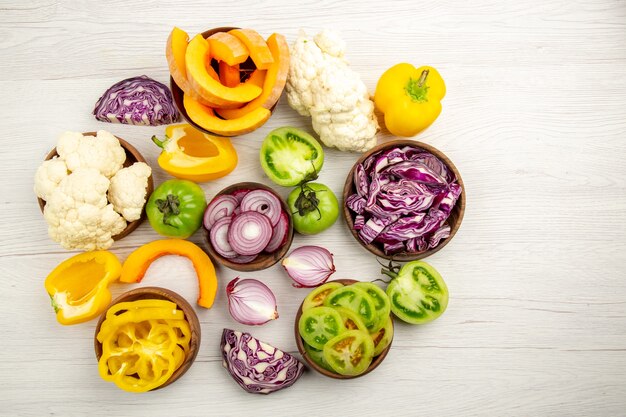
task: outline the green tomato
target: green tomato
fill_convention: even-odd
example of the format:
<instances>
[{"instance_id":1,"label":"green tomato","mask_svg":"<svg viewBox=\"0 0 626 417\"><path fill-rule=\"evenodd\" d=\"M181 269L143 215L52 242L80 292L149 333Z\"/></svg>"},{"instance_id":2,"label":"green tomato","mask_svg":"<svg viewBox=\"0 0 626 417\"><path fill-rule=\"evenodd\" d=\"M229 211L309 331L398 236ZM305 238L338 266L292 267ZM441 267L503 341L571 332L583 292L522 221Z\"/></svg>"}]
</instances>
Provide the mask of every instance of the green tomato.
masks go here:
<instances>
[{"instance_id":1,"label":"green tomato","mask_svg":"<svg viewBox=\"0 0 626 417\"><path fill-rule=\"evenodd\" d=\"M394 330L391 316L387 316L387 321L384 326L375 332L370 335L374 343L375 348L374 351L374 356L380 355L385 348L390 344L393 338Z\"/></svg>"},{"instance_id":2,"label":"green tomato","mask_svg":"<svg viewBox=\"0 0 626 417\"><path fill-rule=\"evenodd\" d=\"M323 166L324 154L322 147L316 139L302 130L292 127L283 127L271 131L263 141L260 151L260 162L263 169L270 179L277 184L283 186L295 186L308 179L315 178Z\"/></svg>"},{"instance_id":3,"label":"green tomato","mask_svg":"<svg viewBox=\"0 0 626 417\"><path fill-rule=\"evenodd\" d=\"M314 307L322 306L325 299L332 291L343 286L343 284L336 282L328 282L312 290L306 297L303 302L302 307L302 312Z\"/></svg>"},{"instance_id":4,"label":"green tomato","mask_svg":"<svg viewBox=\"0 0 626 417\"><path fill-rule=\"evenodd\" d=\"M439 317L446 310L448 303L448 289L440 274L430 265L422 261L413 261L404 265L387 287L386 292L391 302L391 310L399 319L412 324L420 324L429 322Z\"/></svg>"},{"instance_id":5,"label":"green tomato","mask_svg":"<svg viewBox=\"0 0 626 417\"><path fill-rule=\"evenodd\" d=\"M377 331L383 327L387 323L390 312L390 301L385 291L376 285L370 282L358 282L353 285L366 291L375 302L375 307L378 317L377 323L369 327L369 331L372 333Z\"/></svg>"},{"instance_id":6,"label":"green tomato","mask_svg":"<svg viewBox=\"0 0 626 417\"><path fill-rule=\"evenodd\" d=\"M309 345L304 342L304 347L306 354L309 358L312 361L321 367L329 371L334 372L334 370L326 362L324 358L322 350L318 350Z\"/></svg>"},{"instance_id":7,"label":"green tomato","mask_svg":"<svg viewBox=\"0 0 626 417\"><path fill-rule=\"evenodd\" d=\"M305 342L316 349L321 350L330 339L345 331L342 318L338 312L332 308L326 307L315 307L303 312L298 323L298 327L300 335Z\"/></svg>"},{"instance_id":8,"label":"green tomato","mask_svg":"<svg viewBox=\"0 0 626 417\"><path fill-rule=\"evenodd\" d=\"M307 183L294 189L288 197L287 202L291 212L295 230L302 234L316 234L325 230L334 224L338 217L339 213L339 206L338 201L334 193L325 185L318 183Z\"/></svg>"},{"instance_id":9,"label":"green tomato","mask_svg":"<svg viewBox=\"0 0 626 417\"><path fill-rule=\"evenodd\" d=\"M374 326L378 321L378 315L375 306L375 301L369 296L367 292L353 285L349 285L334 290L328 295L324 301L324 305L328 307L344 307L356 313L361 318L363 322L368 328Z\"/></svg>"},{"instance_id":10,"label":"green tomato","mask_svg":"<svg viewBox=\"0 0 626 417\"><path fill-rule=\"evenodd\" d=\"M186 180L173 179L164 182L152 193L146 206L146 214L151 225L158 233L168 237L187 238L200 228L204 212L207 204L204 192L196 183Z\"/></svg>"},{"instance_id":11,"label":"green tomato","mask_svg":"<svg viewBox=\"0 0 626 417\"><path fill-rule=\"evenodd\" d=\"M323 348L324 359L333 370L342 375L359 375L366 371L372 361L374 349L374 343L368 332L357 330L349 330L342 333L328 341Z\"/></svg>"}]
</instances>

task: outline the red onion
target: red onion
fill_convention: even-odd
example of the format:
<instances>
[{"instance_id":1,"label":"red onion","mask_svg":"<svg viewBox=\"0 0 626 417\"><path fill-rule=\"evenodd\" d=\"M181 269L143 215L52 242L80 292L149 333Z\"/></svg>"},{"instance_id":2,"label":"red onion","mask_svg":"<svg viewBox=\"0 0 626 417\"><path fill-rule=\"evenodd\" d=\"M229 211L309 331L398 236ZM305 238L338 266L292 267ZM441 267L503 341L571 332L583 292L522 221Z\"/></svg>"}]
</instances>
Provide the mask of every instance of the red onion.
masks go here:
<instances>
[{"instance_id":1,"label":"red onion","mask_svg":"<svg viewBox=\"0 0 626 417\"><path fill-rule=\"evenodd\" d=\"M246 189L241 189L233 191L231 195L237 199L237 204L239 204L243 198L250 190Z\"/></svg>"},{"instance_id":2,"label":"red onion","mask_svg":"<svg viewBox=\"0 0 626 417\"><path fill-rule=\"evenodd\" d=\"M254 254L256 255L239 255L233 258L230 258L229 261L238 264L245 264L251 262L255 259L256 259L258 255Z\"/></svg>"},{"instance_id":3,"label":"red onion","mask_svg":"<svg viewBox=\"0 0 626 417\"><path fill-rule=\"evenodd\" d=\"M278 222L274 227L272 237L270 241L265 248L264 251L268 253L271 253L280 248L285 242L287 238L289 229L289 217L285 211L281 211L280 218Z\"/></svg>"},{"instance_id":4,"label":"red onion","mask_svg":"<svg viewBox=\"0 0 626 417\"><path fill-rule=\"evenodd\" d=\"M245 279L241 280L237 277L228 283L226 290L229 304L229 310L232 317L240 323L248 325L260 325L279 317L276 305L276 299L270 288L261 282L255 279Z\"/></svg>"},{"instance_id":5,"label":"red onion","mask_svg":"<svg viewBox=\"0 0 626 417\"><path fill-rule=\"evenodd\" d=\"M272 227L268 218L264 215L255 211L245 211L233 218L228 231L228 241L233 250L241 255L254 255L260 253L266 247L270 240L272 235Z\"/></svg>"},{"instance_id":6,"label":"red onion","mask_svg":"<svg viewBox=\"0 0 626 417\"><path fill-rule=\"evenodd\" d=\"M218 219L231 216L239 203L236 197L229 195L222 195L213 199L204 212L203 225L207 230L211 230L212 226Z\"/></svg>"},{"instance_id":7,"label":"red onion","mask_svg":"<svg viewBox=\"0 0 626 417\"><path fill-rule=\"evenodd\" d=\"M282 265L285 269L287 273L295 282L294 287L315 287L325 282L335 271L335 267L333 261L333 255L327 249L317 246L303 246L294 250L286 257L282 261Z\"/></svg>"},{"instance_id":8,"label":"red onion","mask_svg":"<svg viewBox=\"0 0 626 417\"><path fill-rule=\"evenodd\" d=\"M234 258L239 254L233 250L233 249L229 243L227 238L232 218L230 217L223 217L215 222L211 228L209 236L211 244L217 253L226 258Z\"/></svg>"},{"instance_id":9,"label":"red onion","mask_svg":"<svg viewBox=\"0 0 626 417\"><path fill-rule=\"evenodd\" d=\"M280 200L271 192L262 189L258 189L248 192L242 199L240 205L242 212L251 211L256 211L266 216L270 221L272 226L275 226L279 221L282 208Z\"/></svg>"}]
</instances>

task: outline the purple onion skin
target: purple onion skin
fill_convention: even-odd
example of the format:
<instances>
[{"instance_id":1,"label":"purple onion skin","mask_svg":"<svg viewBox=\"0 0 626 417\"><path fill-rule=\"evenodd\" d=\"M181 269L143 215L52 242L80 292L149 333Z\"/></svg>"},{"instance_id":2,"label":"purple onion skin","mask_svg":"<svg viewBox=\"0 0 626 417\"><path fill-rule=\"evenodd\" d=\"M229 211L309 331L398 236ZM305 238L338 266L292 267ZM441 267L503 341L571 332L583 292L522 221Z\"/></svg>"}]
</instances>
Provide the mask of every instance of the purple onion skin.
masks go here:
<instances>
[{"instance_id":1,"label":"purple onion skin","mask_svg":"<svg viewBox=\"0 0 626 417\"><path fill-rule=\"evenodd\" d=\"M93 111L95 117L98 121L135 125L155 126L174 123L180 120L180 116L174 104L171 92L167 86L146 76L144 75L126 79L116 83L104 92L97 102Z\"/></svg>"},{"instance_id":2,"label":"purple onion skin","mask_svg":"<svg viewBox=\"0 0 626 417\"><path fill-rule=\"evenodd\" d=\"M221 343L221 350L224 366L232 377L246 392L258 394L269 394L288 387L294 384L304 372L304 365L293 356L256 339L249 334L235 331L224 328ZM257 355L261 352L268 357L262 359ZM245 355L245 360L242 360L239 355L242 351ZM259 365L264 367L263 371L259 370Z\"/></svg>"}]
</instances>

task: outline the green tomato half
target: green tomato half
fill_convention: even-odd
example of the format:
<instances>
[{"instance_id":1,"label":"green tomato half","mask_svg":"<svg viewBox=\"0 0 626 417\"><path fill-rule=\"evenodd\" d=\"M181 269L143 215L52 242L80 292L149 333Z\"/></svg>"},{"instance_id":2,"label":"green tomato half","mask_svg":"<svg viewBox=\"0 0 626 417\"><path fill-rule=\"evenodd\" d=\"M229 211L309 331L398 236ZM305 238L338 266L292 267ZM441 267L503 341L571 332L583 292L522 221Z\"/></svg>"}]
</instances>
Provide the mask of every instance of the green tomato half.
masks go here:
<instances>
[{"instance_id":1,"label":"green tomato half","mask_svg":"<svg viewBox=\"0 0 626 417\"><path fill-rule=\"evenodd\" d=\"M287 202L291 212L295 230L300 233L309 235L319 233L327 229L334 224L339 215L339 206L338 201L334 193L325 185L318 183L307 183L302 186L295 188L288 197Z\"/></svg>"},{"instance_id":2,"label":"green tomato half","mask_svg":"<svg viewBox=\"0 0 626 417\"><path fill-rule=\"evenodd\" d=\"M146 212L149 222L156 232L164 236L180 238L188 238L201 227L203 215L207 205L205 194L201 187L192 181L173 179L163 182L151 195L146 206Z\"/></svg>"}]
</instances>

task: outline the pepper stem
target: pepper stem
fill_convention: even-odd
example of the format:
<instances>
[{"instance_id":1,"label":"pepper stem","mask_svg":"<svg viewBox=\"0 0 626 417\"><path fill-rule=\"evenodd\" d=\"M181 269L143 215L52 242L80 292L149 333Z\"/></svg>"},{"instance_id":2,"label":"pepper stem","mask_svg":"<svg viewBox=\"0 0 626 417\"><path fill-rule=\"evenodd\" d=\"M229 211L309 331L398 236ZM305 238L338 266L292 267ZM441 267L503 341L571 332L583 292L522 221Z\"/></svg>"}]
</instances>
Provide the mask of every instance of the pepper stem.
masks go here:
<instances>
[{"instance_id":1,"label":"pepper stem","mask_svg":"<svg viewBox=\"0 0 626 417\"><path fill-rule=\"evenodd\" d=\"M429 87L425 84L429 73L429 69L424 69L417 81L416 79L410 78L404 88L406 93L413 101L420 102L428 101L428 91Z\"/></svg>"},{"instance_id":2,"label":"pepper stem","mask_svg":"<svg viewBox=\"0 0 626 417\"><path fill-rule=\"evenodd\" d=\"M164 149L166 144L168 141L168 139L161 140L155 135L151 138L154 143L161 148Z\"/></svg>"},{"instance_id":3,"label":"pepper stem","mask_svg":"<svg viewBox=\"0 0 626 417\"><path fill-rule=\"evenodd\" d=\"M424 70L423 70L420 77L418 81L418 87L422 87L428 77L429 71L430 70L426 69Z\"/></svg>"},{"instance_id":4,"label":"pepper stem","mask_svg":"<svg viewBox=\"0 0 626 417\"><path fill-rule=\"evenodd\" d=\"M169 193L164 201L164 199L158 199L155 201L156 205L159 210L163 215L163 223L173 227L178 227L170 223L170 217L175 216L180 214L180 210L179 207L180 203L178 197Z\"/></svg>"}]
</instances>

